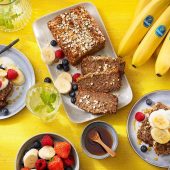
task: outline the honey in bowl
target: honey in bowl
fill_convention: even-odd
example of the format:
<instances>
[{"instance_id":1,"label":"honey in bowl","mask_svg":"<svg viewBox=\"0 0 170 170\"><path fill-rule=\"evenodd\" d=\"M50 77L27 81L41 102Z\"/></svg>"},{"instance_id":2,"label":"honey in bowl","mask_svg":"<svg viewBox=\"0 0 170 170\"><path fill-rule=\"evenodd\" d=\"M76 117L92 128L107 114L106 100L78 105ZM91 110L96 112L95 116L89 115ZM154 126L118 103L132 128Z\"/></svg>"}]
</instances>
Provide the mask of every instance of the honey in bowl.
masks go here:
<instances>
[{"instance_id":1,"label":"honey in bowl","mask_svg":"<svg viewBox=\"0 0 170 170\"><path fill-rule=\"evenodd\" d=\"M84 144L85 142L85 147L88 151L89 152L92 154L97 155L99 156L104 155L107 153L101 145L95 142L90 139L90 135L95 131L97 131L99 134L101 139L107 146L111 148L113 144L113 139L111 135L107 129L103 127L99 126L95 127L94 127L88 130L88 133L87 131L84 141L85 139Z\"/></svg>"}]
</instances>

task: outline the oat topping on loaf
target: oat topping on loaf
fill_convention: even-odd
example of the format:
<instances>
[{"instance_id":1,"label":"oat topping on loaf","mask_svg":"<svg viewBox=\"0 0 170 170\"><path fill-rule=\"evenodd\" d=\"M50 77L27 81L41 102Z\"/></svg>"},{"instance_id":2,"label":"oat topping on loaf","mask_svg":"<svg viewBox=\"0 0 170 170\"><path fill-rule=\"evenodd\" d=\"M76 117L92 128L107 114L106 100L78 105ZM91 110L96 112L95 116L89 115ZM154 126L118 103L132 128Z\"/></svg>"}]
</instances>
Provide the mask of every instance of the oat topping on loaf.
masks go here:
<instances>
[{"instance_id":1,"label":"oat topping on loaf","mask_svg":"<svg viewBox=\"0 0 170 170\"><path fill-rule=\"evenodd\" d=\"M153 146L154 150L155 150L156 154L160 155L163 154L163 155L170 154L170 142L169 142L165 144L160 144L153 140L152 136L151 135L151 126L149 122L148 118L152 112L159 110L159 109L170 110L170 107L163 104L164 103L159 102L157 103L150 108L145 109L144 112L147 116L147 117L142 123L142 124L137 133L137 138L144 142L145 143L151 145L149 146Z\"/></svg>"},{"instance_id":2,"label":"oat topping on loaf","mask_svg":"<svg viewBox=\"0 0 170 170\"><path fill-rule=\"evenodd\" d=\"M103 92L107 92L116 91L120 89L121 85L121 79L119 73L113 72L115 71L110 71L110 72L92 73L87 74L78 78L77 82L79 89L85 89L90 91Z\"/></svg>"},{"instance_id":3,"label":"oat topping on loaf","mask_svg":"<svg viewBox=\"0 0 170 170\"><path fill-rule=\"evenodd\" d=\"M105 38L98 25L94 18L92 17L84 7L80 6L77 7L72 9L56 17L52 20L48 22L48 26L51 32L58 43L58 44L68 58L71 64L74 65L78 64L83 58L85 56L93 53L103 48L105 44Z\"/></svg>"},{"instance_id":4,"label":"oat topping on loaf","mask_svg":"<svg viewBox=\"0 0 170 170\"><path fill-rule=\"evenodd\" d=\"M125 66L125 62L123 62L120 58L116 58L105 56L89 56L85 58L82 61L81 66L82 74L85 75L85 74L97 72L98 73L103 72L109 70L115 70L115 72L120 72L121 75L125 74L124 73Z\"/></svg>"},{"instance_id":5,"label":"oat topping on loaf","mask_svg":"<svg viewBox=\"0 0 170 170\"><path fill-rule=\"evenodd\" d=\"M116 113L117 109L118 102L118 98L112 94L110 93L92 92L85 90L79 90L76 96L76 105L80 108L84 110L93 114L99 114Z\"/></svg>"}]
</instances>

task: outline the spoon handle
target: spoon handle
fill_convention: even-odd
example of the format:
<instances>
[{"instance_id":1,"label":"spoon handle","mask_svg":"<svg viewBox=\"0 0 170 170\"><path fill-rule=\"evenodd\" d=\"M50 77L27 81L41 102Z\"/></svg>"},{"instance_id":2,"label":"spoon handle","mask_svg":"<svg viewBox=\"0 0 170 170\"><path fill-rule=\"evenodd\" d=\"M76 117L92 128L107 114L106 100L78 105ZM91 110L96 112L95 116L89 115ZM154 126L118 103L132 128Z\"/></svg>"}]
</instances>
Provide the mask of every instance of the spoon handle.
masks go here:
<instances>
[{"instance_id":1,"label":"spoon handle","mask_svg":"<svg viewBox=\"0 0 170 170\"><path fill-rule=\"evenodd\" d=\"M117 156L116 155L116 152L115 152L106 145L102 140L99 140L97 141L107 152L108 153L113 157Z\"/></svg>"}]
</instances>

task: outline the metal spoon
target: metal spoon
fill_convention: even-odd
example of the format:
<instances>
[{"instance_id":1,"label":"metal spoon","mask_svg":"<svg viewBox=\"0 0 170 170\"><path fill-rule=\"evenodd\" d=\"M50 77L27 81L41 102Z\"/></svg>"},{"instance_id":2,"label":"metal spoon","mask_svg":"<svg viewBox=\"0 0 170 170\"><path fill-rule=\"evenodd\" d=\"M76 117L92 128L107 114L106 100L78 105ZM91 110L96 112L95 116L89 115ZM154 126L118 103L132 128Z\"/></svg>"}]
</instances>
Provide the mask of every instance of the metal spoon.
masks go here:
<instances>
[{"instance_id":1,"label":"metal spoon","mask_svg":"<svg viewBox=\"0 0 170 170\"><path fill-rule=\"evenodd\" d=\"M9 49L13 46L18 42L19 42L19 39L17 39L15 40L8 45L3 48L4 49L0 50L0 54L1 54Z\"/></svg>"},{"instance_id":2,"label":"metal spoon","mask_svg":"<svg viewBox=\"0 0 170 170\"><path fill-rule=\"evenodd\" d=\"M113 157L117 156L116 155L116 152L115 152L108 147L101 139L99 133L96 131L94 130L90 132L88 136L91 140L101 145L106 151L108 153Z\"/></svg>"}]
</instances>

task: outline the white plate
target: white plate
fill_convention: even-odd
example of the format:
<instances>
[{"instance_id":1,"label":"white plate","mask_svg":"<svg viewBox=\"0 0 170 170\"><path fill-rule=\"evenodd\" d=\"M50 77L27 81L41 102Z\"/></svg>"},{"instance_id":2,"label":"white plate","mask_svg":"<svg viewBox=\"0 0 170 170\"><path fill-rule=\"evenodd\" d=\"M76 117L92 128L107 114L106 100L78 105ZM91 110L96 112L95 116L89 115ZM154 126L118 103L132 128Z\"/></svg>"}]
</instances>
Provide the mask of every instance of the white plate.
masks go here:
<instances>
[{"instance_id":1,"label":"white plate","mask_svg":"<svg viewBox=\"0 0 170 170\"><path fill-rule=\"evenodd\" d=\"M147 151L146 153L141 152L140 150L140 146L144 144L145 146L146 144L142 142L142 144L140 145L138 144L137 133L138 130L141 124L141 123L135 121L135 116L136 112L142 111L143 109L151 107L146 104L146 99L151 99L154 103L161 102L166 105L170 106L170 99L169 101L170 91L168 90L159 90L161 91L156 91L148 94L144 96L135 103L137 104L135 104L130 112L129 117L127 123L127 132L130 143L132 147L139 156L145 161L151 164L159 167L166 168L170 167L170 155L161 155L159 156L158 157L152 147L151 151Z\"/></svg>"},{"instance_id":2,"label":"white plate","mask_svg":"<svg viewBox=\"0 0 170 170\"><path fill-rule=\"evenodd\" d=\"M36 21L33 25L33 28L36 39L40 48L41 49L49 44L52 39L54 39L52 35L47 26L47 22L49 21L58 15L65 12L71 8L73 8L79 5L84 6L88 11L96 20L105 36L106 40L106 45L104 49L94 54L97 55L104 55L109 56L116 57L116 55L111 43L110 39L107 33L106 29L102 20L96 8L93 4L89 3L81 3L76 5L57 11L42 17ZM62 95L63 102L65 110L69 116L70 120L76 123L82 123L96 118L102 116L100 115L96 116L86 112L80 109L76 106L74 105L70 102L70 98L67 96ZM131 102L132 98L132 93L131 88L125 76L124 75L122 82L122 86L119 92L116 93L119 99L119 109L125 106ZM56 66L55 64L52 66L47 66L53 80L54 81L59 73L61 72L56 70ZM75 68L71 67L71 73L77 72L81 72Z\"/></svg>"},{"instance_id":3,"label":"white plate","mask_svg":"<svg viewBox=\"0 0 170 170\"><path fill-rule=\"evenodd\" d=\"M11 58L22 71L24 74L26 80L24 84L21 86L14 86L14 89L12 94L9 98L8 96L8 101L12 101L12 103L9 103L6 108L8 108L9 112L9 115L6 116L4 115L0 112L0 119L5 119L15 115L16 114L20 111L25 107L25 100L27 91L31 86L35 84L35 77L33 68L30 62L26 57L26 56L19 51L13 48L10 49L0 55L0 57L3 56ZM0 45L0 49L4 48L6 46Z\"/></svg>"}]
</instances>

